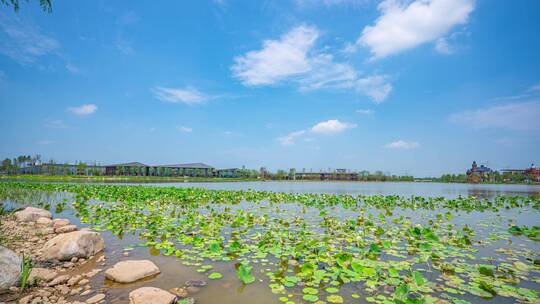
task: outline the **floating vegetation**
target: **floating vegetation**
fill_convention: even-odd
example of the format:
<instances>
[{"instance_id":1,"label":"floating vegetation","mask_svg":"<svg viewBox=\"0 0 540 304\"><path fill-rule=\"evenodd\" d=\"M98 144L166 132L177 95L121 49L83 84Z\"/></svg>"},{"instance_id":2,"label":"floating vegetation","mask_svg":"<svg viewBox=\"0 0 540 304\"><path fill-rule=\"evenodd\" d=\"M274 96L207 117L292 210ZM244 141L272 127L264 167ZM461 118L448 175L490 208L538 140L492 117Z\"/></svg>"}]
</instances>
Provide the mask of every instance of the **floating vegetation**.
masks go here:
<instances>
[{"instance_id":1,"label":"floating vegetation","mask_svg":"<svg viewBox=\"0 0 540 304\"><path fill-rule=\"evenodd\" d=\"M260 191L228 191L191 188L98 185L58 184L0 183L0 198L24 200L24 192L29 197L41 197L45 194L70 193L72 204L61 203L60 208L73 208L82 222L92 225L94 230L108 230L119 236L128 233L137 234L141 239L139 246L149 246L159 254L178 258L181 263L192 266L212 280L218 280L227 275L213 270L212 263L227 262L247 289L253 282L264 282L276 296L276 302L290 303L348 303L353 302L392 303L465 303L490 301L497 298L506 302L538 303L540 286L539 227L516 222L523 214L538 220L540 205L539 197L501 196L489 200L472 197L455 198L345 195L279 193ZM51 200L40 200L45 204L52 204Z\"/></svg>"}]
</instances>

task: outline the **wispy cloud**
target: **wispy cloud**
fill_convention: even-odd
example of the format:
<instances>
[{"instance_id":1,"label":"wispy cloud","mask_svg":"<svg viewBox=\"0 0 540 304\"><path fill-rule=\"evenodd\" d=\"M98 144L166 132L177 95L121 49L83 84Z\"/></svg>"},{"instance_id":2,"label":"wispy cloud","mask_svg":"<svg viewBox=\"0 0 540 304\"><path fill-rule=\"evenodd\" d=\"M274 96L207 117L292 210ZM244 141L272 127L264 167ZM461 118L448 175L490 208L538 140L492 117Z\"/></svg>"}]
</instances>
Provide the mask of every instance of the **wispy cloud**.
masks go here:
<instances>
[{"instance_id":1,"label":"wispy cloud","mask_svg":"<svg viewBox=\"0 0 540 304\"><path fill-rule=\"evenodd\" d=\"M90 115L96 112L98 108L95 104L83 104L83 105L75 107L69 107L68 110L69 111L77 115Z\"/></svg>"},{"instance_id":2,"label":"wispy cloud","mask_svg":"<svg viewBox=\"0 0 540 304\"><path fill-rule=\"evenodd\" d=\"M374 111L370 109L359 109L355 111L357 112L355 113L357 113L365 115L370 115L374 113Z\"/></svg>"},{"instance_id":3,"label":"wispy cloud","mask_svg":"<svg viewBox=\"0 0 540 304\"><path fill-rule=\"evenodd\" d=\"M54 53L60 46L57 40L41 32L39 28L27 22L23 22L17 17L10 17L0 12L0 39L2 42L0 45L0 53L16 61L21 64L34 64L40 57Z\"/></svg>"},{"instance_id":4,"label":"wispy cloud","mask_svg":"<svg viewBox=\"0 0 540 304\"><path fill-rule=\"evenodd\" d=\"M370 97L374 102L379 103L385 100L392 90L393 89L392 85L388 81L388 76L384 75L374 75L358 79L356 85L358 90L362 92L366 95Z\"/></svg>"},{"instance_id":5,"label":"wispy cloud","mask_svg":"<svg viewBox=\"0 0 540 304\"><path fill-rule=\"evenodd\" d=\"M184 126L179 126L175 129L178 129L176 130L182 133L190 133L194 130L192 128Z\"/></svg>"},{"instance_id":6,"label":"wispy cloud","mask_svg":"<svg viewBox=\"0 0 540 304\"><path fill-rule=\"evenodd\" d=\"M66 63L65 67L67 71L73 74L79 74L81 72L79 68L75 65L70 63Z\"/></svg>"},{"instance_id":7,"label":"wispy cloud","mask_svg":"<svg viewBox=\"0 0 540 304\"><path fill-rule=\"evenodd\" d=\"M402 139L384 145L385 148L392 149L414 149L419 147L421 145L417 142L413 141L409 141L401 140Z\"/></svg>"},{"instance_id":8,"label":"wispy cloud","mask_svg":"<svg viewBox=\"0 0 540 304\"><path fill-rule=\"evenodd\" d=\"M451 29L458 25L465 24L468 20L470 13L474 10L475 0L423 0L407 1L385 0L379 4L380 17L376 21L374 25L366 26L355 46L364 46L370 49L374 59L381 58L404 51L425 43L432 42L444 37ZM448 51L444 44L444 40L440 40L437 47L441 51Z\"/></svg>"},{"instance_id":9,"label":"wispy cloud","mask_svg":"<svg viewBox=\"0 0 540 304\"><path fill-rule=\"evenodd\" d=\"M453 50L449 44L446 38L438 38L435 44L435 50L440 53L445 55L449 55L453 53Z\"/></svg>"},{"instance_id":10,"label":"wispy cloud","mask_svg":"<svg viewBox=\"0 0 540 304\"><path fill-rule=\"evenodd\" d=\"M43 140L39 140L37 143L37 144L42 145L49 145L54 143L55 142L51 140L47 140L45 139Z\"/></svg>"},{"instance_id":11,"label":"wispy cloud","mask_svg":"<svg viewBox=\"0 0 540 304\"><path fill-rule=\"evenodd\" d=\"M540 101L531 101L533 102L510 103L461 112L450 115L449 120L454 123L478 129L497 128L523 131L540 130Z\"/></svg>"},{"instance_id":12,"label":"wispy cloud","mask_svg":"<svg viewBox=\"0 0 540 304\"><path fill-rule=\"evenodd\" d=\"M173 88L157 87L153 90L156 98L160 100L165 102L178 103L182 103L190 105L202 103L215 97L207 95L192 87L187 86L182 88Z\"/></svg>"},{"instance_id":13,"label":"wispy cloud","mask_svg":"<svg viewBox=\"0 0 540 304\"><path fill-rule=\"evenodd\" d=\"M301 130L299 131L295 131L288 134L284 136L280 137L277 138L278 142L285 146L292 145L294 144L299 137L301 137L306 134L306 131L305 130Z\"/></svg>"},{"instance_id":14,"label":"wispy cloud","mask_svg":"<svg viewBox=\"0 0 540 304\"><path fill-rule=\"evenodd\" d=\"M319 30L313 26L301 25L292 29L276 40L264 40L262 49L248 52L244 55L236 56L234 64L231 68L233 75L245 85L250 86L274 85L284 82L292 82L298 85L300 91L307 91L325 89L334 89L351 90L369 97L376 102L381 102L390 94L392 87L386 75L372 75L362 76L351 64L344 62L336 62L334 55L315 49L315 44L320 35Z\"/></svg>"},{"instance_id":15,"label":"wispy cloud","mask_svg":"<svg viewBox=\"0 0 540 304\"><path fill-rule=\"evenodd\" d=\"M532 86L526 91L533 92L539 92L540 94L540 83L537 84Z\"/></svg>"},{"instance_id":16,"label":"wispy cloud","mask_svg":"<svg viewBox=\"0 0 540 304\"><path fill-rule=\"evenodd\" d=\"M59 120L47 120L45 123L45 127L49 128L58 129L63 129L69 127L63 122L65 121Z\"/></svg>"},{"instance_id":17,"label":"wispy cloud","mask_svg":"<svg viewBox=\"0 0 540 304\"><path fill-rule=\"evenodd\" d=\"M348 129L356 128L358 126L354 123L342 122L336 119L330 119L332 120L323 121L316 124L312 127L306 130L302 130L291 132L284 136L278 137L277 140L279 143L285 146L293 145L297 140L310 134L317 135L335 135L343 132Z\"/></svg>"}]
</instances>

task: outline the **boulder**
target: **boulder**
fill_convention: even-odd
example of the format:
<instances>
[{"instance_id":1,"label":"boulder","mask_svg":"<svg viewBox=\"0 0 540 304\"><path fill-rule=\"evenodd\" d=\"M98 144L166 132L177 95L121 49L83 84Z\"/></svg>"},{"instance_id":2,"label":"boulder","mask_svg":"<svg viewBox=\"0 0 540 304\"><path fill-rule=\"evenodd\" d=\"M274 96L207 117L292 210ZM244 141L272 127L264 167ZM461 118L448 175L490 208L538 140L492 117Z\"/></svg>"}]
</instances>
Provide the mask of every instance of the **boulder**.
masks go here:
<instances>
[{"instance_id":1,"label":"boulder","mask_svg":"<svg viewBox=\"0 0 540 304\"><path fill-rule=\"evenodd\" d=\"M52 220L53 228L56 229L70 224L70 221L67 219L57 218L59 219L56 219Z\"/></svg>"},{"instance_id":2,"label":"boulder","mask_svg":"<svg viewBox=\"0 0 540 304\"><path fill-rule=\"evenodd\" d=\"M91 231L76 231L58 235L47 242L42 249L42 258L47 261L56 260L65 261L70 260L74 257L81 258L87 258L100 252L104 249L104 241L99 233Z\"/></svg>"},{"instance_id":3,"label":"boulder","mask_svg":"<svg viewBox=\"0 0 540 304\"><path fill-rule=\"evenodd\" d=\"M54 279L57 275L57 272L53 270L45 268L32 268L31 272L29 276L29 282L33 282L36 280L47 283Z\"/></svg>"},{"instance_id":4,"label":"boulder","mask_svg":"<svg viewBox=\"0 0 540 304\"><path fill-rule=\"evenodd\" d=\"M86 300L86 303L88 304L92 304L99 303L99 302L104 300L105 298L105 294L97 294L92 297Z\"/></svg>"},{"instance_id":5,"label":"boulder","mask_svg":"<svg viewBox=\"0 0 540 304\"><path fill-rule=\"evenodd\" d=\"M36 224L43 226L47 226L51 225L52 221L50 218L45 217L41 217L36 220Z\"/></svg>"},{"instance_id":6,"label":"boulder","mask_svg":"<svg viewBox=\"0 0 540 304\"><path fill-rule=\"evenodd\" d=\"M130 304L170 304L174 302L176 298L176 296L164 290L158 288L150 287L144 287L131 291L129 295Z\"/></svg>"},{"instance_id":7,"label":"boulder","mask_svg":"<svg viewBox=\"0 0 540 304\"><path fill-rule=\"evenodd\" d=\"M64 233L72 232L77 230L77 226L75 225L66 225L55 229L55 233L59 234Z\"/></svg>"},{"instance_id":8,"label":"boulder","mask_svg":"<svg viewBox=\"0 0 540 304\"><path fill-rule=\"evenodd\" d=\"M20 257L14 252L4 247L0 246L0 293L5 291L9 289L9 288L18 284L20 275L20 270L22 261Z\"/></svg>"},{"instance_id":9,"label":"boulder","mask_svg":"<svg viewBox=\"0 0 540 304\"><path fill-rule=\"evenodd\" d=\"M15 212L15 216L18 221L23 222L34 222L40 218L44 217L45 218L51 219L52 218L52 214L48 211L44 209L36 208L32 207L28 207L23 210Z\"/></svg>"},{"instance_id":10,"label":"boulder","mask_svg":"<svg viewBox=\"0 0 540 304\"><path fill-rule=\"evenodd\" d=\"M148 260L130 260L116 263L114 266L106 270L105 275L106 278L116 282L123 283L128 283L132 282L148 277L161 273L160 272L159 268L152 262Z\"/></svg>"}]
</instances>

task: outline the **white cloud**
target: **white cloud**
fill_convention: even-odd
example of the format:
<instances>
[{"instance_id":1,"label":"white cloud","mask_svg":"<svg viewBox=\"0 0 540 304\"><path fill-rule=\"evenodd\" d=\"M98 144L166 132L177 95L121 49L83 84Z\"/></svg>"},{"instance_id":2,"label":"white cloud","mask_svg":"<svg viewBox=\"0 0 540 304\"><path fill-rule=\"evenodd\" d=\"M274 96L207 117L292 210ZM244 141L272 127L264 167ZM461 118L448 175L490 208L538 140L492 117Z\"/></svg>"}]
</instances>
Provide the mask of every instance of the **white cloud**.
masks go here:
<instances>
[{"instance_id":1,"label":"white cloud","mask_svg":"<svg viewBox=\"0 0 540 304\"><path fill-rule=\"evenodd\" d=\"M182 103L190 105L197 104L201 103L212 98L204 94L198 90L192 87L176 88L171 88L157 87L154 89L155 97L162 101L176 103Z\"/></svg>"},{"instance_id":2,"label":"white cloud","mask_svg":"<svg viewBox=\"0 0 540 304\"><path fill-rule=\"evenodd\" d=\"M422 44L434 41L448 33L455 26L466 23L470 14L474 9L475 0L417 0L413 1L391 0L384 0L379 5L379 9L382 14L376 21L374 25L366 26L356 44L361 45L369 48L374 58L382 58L405 50L410 49Z\"/></svg>"},{"instance_id":3,"label":"white cloud","mask_svg":"<svg viewBox=\"0 0 540 304\"><path fill-rule=\"evenodd\" d=\"M83 104L83 105L76 107L69 107L68 110L69 111L75 114L80 115L88 115L92 114L96 112L98 108L95 104Z\"/></svg>"},{"instance_id":4,"label":"white cloud","mask_svg":"<svg viewBox=\"0 0 540 304\"><path fill-rule=\"evenodd\" d=\"M374 102L379 103L385 100L392 90L392 85L387 82L387 76L383 75L374 75L358 79L356 83L356 87L358 91L370 97Z\"/></svg>"},{"instance_id":5,"label":"white cloud","mask_svg":"<svg viewBox=\"0 0 540 304\"><path fill-rule=\"evenodd\" d=\"M533 102L511 103L505 104L457 113L450 115L449 121L478 129L493 128L497 128L523 131L532 130L540 130L540 101L531 101Z\"/></svg>"},{"instance_id":6,"label":"white cloud","mask_svg":"<svg viewBox=\"0 0 540 304\"><path fill-rule=\"evenodd\" d=\"M231 68L233 75L241 80L243 84L252 86L273 84L291 76L303 74L311 70L311 64L307 56L319 35L318 30L314 27L302 25L295 28L281 37L279 40L268 40L264 41L262 50L251 51L242 56L238 56L234 59L235 63Z\"/></svg>"},{"instance_id":7,"label":"white cloud","mask_svg":"<svg viewBox=\"0 0 540 304\"><path fill-rule=\"evenodd\" d=\"M23 22L17 17L11 18L0 12L0 41L3 41L0 45L0 53L1 53L22 64L33 64L39 57L51 54L60 46L57 40L42 33L39 28L34 26L29 23Z\"/></svg>"},{"instance_id":8,"label":"white cloud","mask_svg":"<svg viewBox=\"0 0 540 304\"><path fill-rule=\"evenodd\" d=\"M342 122L336 119L331 119L333 120L324 121L317 124L311 128L312 133L330 135L340 133L346 130L346 129L355 128L357 127L357 125L352 123Z\"/></svg>"},{"instance_id":9,"label":"white cloud","mask_svg":"<svg viewBox=\"0 0 540 304\"><path fill-rule=\"evenodd\" d=\"M278 142L285 146L292 145L299 139L310 134L321 135L334 135L342 132L348 129L355 128L358 126L354 123L342 122L336 119L326 120L328 121L319 122L309 129L305 130L301 130L292 132L284 136L276 138ZM305 138L305 141L311 141L311 138Z\"/></svg>"},{"instance_id":10,"label":"white cloud","mask_svg":"<svg viewBox=\"0 0 540 304\"><path fill-rule=\"evenodd\" d=\"M360 109L356 110L356 113L367 115L370 115L374 113L374 111L370 109Z\"/></svg>"},{"instance_id":11,"label":"white cloud","mask_svg":"<svg viewBox=\"0 0 540 304\"><path fill-rule=\"evenodd\" d=\"M405 141L400 139L400 140L395 141L384 145L385 148L394 149L412 149L416 148L420 146L418 142L410 141Z\"/></svg>"},{"instance_id":12,"label":"white cloud","mask_svg":"<svg viewBox=\"0 0 540 304\"><path fill-rule=\"evenodd\" d=\"M265 40L262 50L251 51L242 56L237 56L234 64L231 68L233 75L241 80L244 85L253 86L272 85L284 81L291 80L298 84L300 91L308 91L324 89L334 89L351 90L369 97L376 102L382 102L392 90L392 86L388 81L388 77L384 75L361 76L351 64L344 62L336 62L334 55L314 50L314 46L320 32L314 27L302 25L294 28L277 40Z\"/></svg>"},{"instance_id":13,"label":"white cloud","mask_svg":"<svg viewBox=\"0 0 540 304\"><path fill-rule=\"evenodd\" d=\"M192 128L184 126L179 126L175 129L177 129L177 131L184 133L190 133L194 130Z\"/></svg>"}]
</instances>

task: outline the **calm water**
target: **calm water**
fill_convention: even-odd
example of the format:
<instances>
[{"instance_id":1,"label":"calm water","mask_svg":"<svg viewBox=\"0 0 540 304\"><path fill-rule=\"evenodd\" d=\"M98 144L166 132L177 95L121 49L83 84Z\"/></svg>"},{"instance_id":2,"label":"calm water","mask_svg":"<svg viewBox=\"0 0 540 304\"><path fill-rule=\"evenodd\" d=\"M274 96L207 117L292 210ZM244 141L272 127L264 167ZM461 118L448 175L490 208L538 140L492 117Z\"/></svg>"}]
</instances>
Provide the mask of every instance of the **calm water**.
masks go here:
<instances>
[{"instance_id":1,"label":"calm water","mask_svg":"<svg viewBox=\"0 0 540 304\"><path fill-rule=\"evenodd\" d=\"M491 198L498 195L505 195L540 196L540 185L519 185L497 184L463 184L441 183L399 182L285 182L266 181L268 182L231 182L209 183L153 183L144 185L163 186L188 187L202 187L210 189L231 190L248 190L246 189L280 192L313 193L349 194L356 195L360 194L367 195L392 195L409 196L413 195L424 196L440 196L450 198L454 198L460 196L474 196L484 198Z\"/></svg>"}]
</instances>

